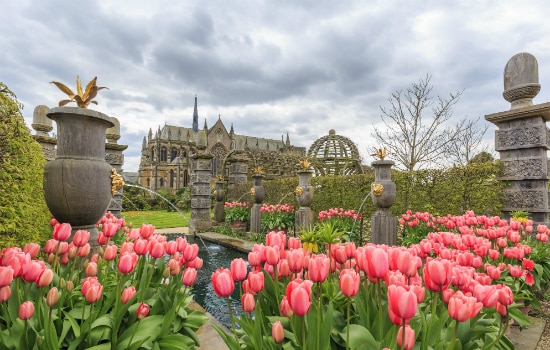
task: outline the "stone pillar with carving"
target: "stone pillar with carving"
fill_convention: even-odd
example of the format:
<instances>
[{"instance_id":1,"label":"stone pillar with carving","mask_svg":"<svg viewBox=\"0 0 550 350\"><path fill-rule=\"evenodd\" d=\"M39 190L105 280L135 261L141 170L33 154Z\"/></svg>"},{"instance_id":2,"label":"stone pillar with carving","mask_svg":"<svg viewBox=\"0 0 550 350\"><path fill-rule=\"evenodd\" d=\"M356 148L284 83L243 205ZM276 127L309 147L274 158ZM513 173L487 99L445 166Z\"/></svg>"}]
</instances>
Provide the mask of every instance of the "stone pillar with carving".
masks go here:
<instances>
[{"instance_id":1,"label":"stone pillar with carving","mask_svg":"<svg viewBox=\"0 0 550 350\"><path fill-rule=\"evenodd\" d=\"M224 182L222 178L219 178L215 184L215 191L214 195L215 199L214 212L214 219L216 223L220 223L224 222L224 208L225 200Z\"/></svg>"},{"instance_id":2,"label":"stone pillar with carving","mask_svg":"<svg viewBox=\"0 0 550 350\"><path fill-rule=\"evenodd\" d=\"M535 57L528 53L520 53L513 56L505 66L504 75L504 98L511 103L511 109L507 111L486 115L485 119L496 125L498 129L495 133L495 150L499 152L504 171L498 180L505 181L510 185L503 188L505 205L502 210L504 218L509 218L514 211L527 211L536 224L549 224L549 206L548 177L549 161L547 155L550 142L550 131L546 125L550 118L550 103L533 104L532 100L540 90L540 86L538 78L538 64Z\"/></svg>"},{"instance_id":3,"label":"stone pillar with carving","mask_svg":"<svg viewBox=\"0 0 550 350\"><path fill-rule=\"evenodd\" d=\"M254 185L251 190L251 194L253 197L253 204L251 209L250 232L253 233L261 233L261 214L260 210L262 206L263 201L265 197L265 190L262 184L263 175L259 173L254 173L256 174L252 175Z\"/></svg>"},{"instance_id":4,"label":"stone pillar with carving","mask_svg":"<svg viewBox=\"0 0 550 350\"><path fill-rule=\"evenodd\" d=\"M47 116L49 109L46 105L40 105L34 108L32 127L36 132L36 134L31 136L40 144L42 149L44 156L47 161L54 160L56 155L55 147L57 143L57 139L49 135L49 132L53 130L52 121Z\"/></svg>"},{"instance_id":5,"label":"stone pillar with carving","mask_svg":"<svg viewBox=\"0 0 550 350\"><path fill-rule=\"evenodd\" d=\"M191 214L189 224L189 229L191 233L207 230L212 228L212 221L210 217L211 201L211 191L210 187L212 178L211 172L213 156L206 151L207 145L205 130L198 131L198 138L197 143L198 153L192 157L193 162L191 180L192 184L191 199Z\"/></svg>"},{"instance_id":6,"label":"stone pillar with carving","mask_svg":"<svg viewBox=\"0 0 550 350\"><path fill-rule=\"evenodd\" d=\"M295 233L299 233L301 229L310 230L313 228L315 216L313 211L310 207L313 202L313 198L314 190L310 183L312 173L310 170L302 170L298 172L299 183L295 191L296 198L300 206L300 207L295 213ZM304 166L304 169L308 168Z\"/></svg>"},{"instance_id":7,"label":"stone pillar with carving","mask_svg":"<svg viewBox=\"0 0 550 350\"><path fill-rule=\"evenodd\" d=\"M229 170L228 193L228 200L231 201L241 200L241 198L246 193L237 193L236 185L241 184L245 184L247 181L247 176L248 168L247 161L243 154L237 152L229 161Z\"/></svg>"},{"instance_id":8,"label":"stone pillar with carving","mask_svg":"<svg viewBox=\"0 0 550 350\"><path fill-rule=\"evenodd\" d=\"M389 209L395 201L396 197L396 185L391 179L391 169L395 162L381 159L371 163L375 170L375 179L371 187L373 204L378 208L371 219L372 243L379 244L384 244L392 246L397 244L397 218L391 213Z\"/></svg>"},{"instance_id":9,"label":"stone pillar with carving","mask_svg":"<svg viewBox=\"0 0 550 350\"><path fill-rule=\"evenodd\" d=\"M118 174L122 175L123 171L124 158L123 151L129 146L125 145L120 145L117 143L120 138L120 124L117 118L111 117L112 120L115 125L106 131L106 136L107 142L105 146L105 160L115 169ZM117 217L121 218L122 202L122 196L123 188L115 192L107 210Z\"/></svg>"}]
</instances>

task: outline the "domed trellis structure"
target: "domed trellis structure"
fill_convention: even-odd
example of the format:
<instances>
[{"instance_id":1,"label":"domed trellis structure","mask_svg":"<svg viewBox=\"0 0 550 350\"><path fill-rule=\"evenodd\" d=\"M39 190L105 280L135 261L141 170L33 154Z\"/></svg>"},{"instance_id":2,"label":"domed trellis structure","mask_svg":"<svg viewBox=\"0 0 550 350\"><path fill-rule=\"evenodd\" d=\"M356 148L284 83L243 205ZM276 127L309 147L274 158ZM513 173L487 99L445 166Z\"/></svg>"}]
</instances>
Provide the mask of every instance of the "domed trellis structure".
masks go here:
<instances>
[{"instance_id":1,"label":"domed trellis structure","mask_svg":"<svg viewBox=\"0 0 550 350\"><path fill-rule=\"evenodd\" d=\"M318 139L312 144L308 151L308 156L314 169L314 176L338 175L362 174L361 159L357 147L353 141L346 137L336 134L335 129L330 129L329 134Z\"/></svg>"}]
</instances>

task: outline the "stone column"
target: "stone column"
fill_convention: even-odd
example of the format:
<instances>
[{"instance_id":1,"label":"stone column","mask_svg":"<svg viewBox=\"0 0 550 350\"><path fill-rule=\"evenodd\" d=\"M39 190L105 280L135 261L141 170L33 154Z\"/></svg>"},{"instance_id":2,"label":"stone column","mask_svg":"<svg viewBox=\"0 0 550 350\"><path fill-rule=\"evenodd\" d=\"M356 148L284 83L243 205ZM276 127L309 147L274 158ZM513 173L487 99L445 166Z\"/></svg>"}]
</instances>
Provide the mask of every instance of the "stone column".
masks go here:
<instances>
[{"instance_id":1,"label":"stone column","mask_svg":"<svg viewBox=\"0 0 550 350\"><path fill-rule=\"evenodd\" d=\"M124 158L123 151L129 146L125 145L119 145L117 142L120 137L120 124L117 118L111 117L112 120L115 125L107 130L106 135L107 142L105 146L105 161L115 168L118 174L122 175L123 171L122 167L124 163ZM121 219L122 201L123 188L114 194L107 210L117 217Z\"/></svg>"},{"instance_id":2,"label":"stone column","mask_svg":"<svg viewBox=\"0 0 550 350\"><path fill-rule=\"evenodd\" d=\"M250 233L261 233L261 215L260 210L262 206L263 201L265 197L265 190L262 184L262 180L264 176L261 173L252 175L254 183L252 190L253 198L254 202L251 210Z\"/></svg>"},{"instance_id":3,"label":"stone column","mask_svg":"<svg viewBox=\"0 0 550 350\"><path fill-rule=\"evenodd\" d=\"M243 155L237 153L233 158L229 160L229 172L228 193L228 197L229 201L239 200L245 193L236 193L235 186L239 184L243 184L247 182L247 173L248 169L247 162Z\"/></svg>"},{"instance_id":4,"label":"stone column","mask_svg":"<svg viewBox=\"0 0 550 350\"><path fill-rule=\"evenodd\" d=\"M295 213L295 233L300 232L301 228L308 230L312 229L314 224L314 214L310 206L313 202L313 196L314 190L310 183L310 180L312 176L312 172L308 170L303 170L298 172L299 184L296 190L296 197L300 207Z\"/></svg>"},{"instance_id":5,"label":"stone column","mask_svg":"<svg viewBox=\"0 0 550 350\"><path fill-rule=\"evenodd\" d=\"M206 148L206 133L202 130L198 132L198 138L197 147L199 152L192 157L193 161L191 180L192 184L191 199L191 213L189 225L189 229L191 233L207 230L212 228L212 221L210 217L211 201L211 192L210 188L212 177L211 172L213 156L207 153Z\"/></svg>"},{"instance_id":6,"label":"stone column","mask_svg":"<svg viewBox=\"0 0 550 350\"><path fill-rule=\"evenodd\" d=\"M533 105L532 99L540 92L540 85L538 79L538 64L535 57L528 53L521 53L512 57L506 65L504 72L504 98L511 103L511 110L487 115L484 118L496 125L498 129L495 133L495 148L499 153L503 168L503 172L499 180L508 182L509 186L504 187L505 206L502 210L504 218L509 218L514 211L527 211L536 224L549 224L548 163L547 151L549 147L550 133L546 123L550 118L550 103Z\"/></svg>"},{"instance_id":7,"label":"stone column","mask_svg":"<svg viewBox=\"0 0 550 350\"><path fill-rule=\"evenodd\" d=\"M395 163L389 160L379 160L371 163L375 170L375 180L372 186L372 200L377 209L371 219L372 243L379 244L384 244L392 246L397 244L397 218L393 216L389 209L395 201L396 195L396 185L391 179L391 168Z\"/></svg>"},{"instance_id":8,"label":"stone column","mask_svg":"<svg viewBox=\"0 0 550 350\"><path fill-rule=\"evenodd\" d=\"M215 197L214 214L214 220L218 223L224 222L224 206L225 202L224 201L225 196L224 185L224 181L222 180L218 180L220 181L216 181Z\"/></svg>"},{"instance_id":9,"label":"stone column","mask_svg":"<svg viewBox=\"0 0 550 350\"><path fill-rule=\"evenodd\" d=\"M52 120L48 118L46 114L50 109L44 105L40 105L35 107L33 115L33 123L31 124L32 128L36 131L36 134L31 136L40 144L44 156L47 161L54 160L56 155L55 145L57 144L56 138L49 135L49 132L53 130Z\"/></svg>"}]
</instances>

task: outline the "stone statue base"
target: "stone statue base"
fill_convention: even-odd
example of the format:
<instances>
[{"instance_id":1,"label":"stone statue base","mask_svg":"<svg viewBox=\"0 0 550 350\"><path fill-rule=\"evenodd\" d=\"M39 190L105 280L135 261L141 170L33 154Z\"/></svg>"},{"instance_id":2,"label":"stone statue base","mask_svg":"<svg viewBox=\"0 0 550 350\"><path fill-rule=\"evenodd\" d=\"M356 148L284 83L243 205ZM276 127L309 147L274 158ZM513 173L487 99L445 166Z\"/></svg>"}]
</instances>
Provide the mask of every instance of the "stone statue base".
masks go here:
<instances>
[{"instance_id":1,"label":"stone statue base","mask_svg":"<svg viewBox=\"0 0 550 350\"><path fill-rule=\"evenodd\" d=\"M250 230L251 233L260 233L261 231L261 214L260 209L263 205L261 204L254 203L251 209Z\"/></svg>"},{"instance_id":2,"label":"stone statue base","mask_svg":"<svg viewBox=\"0 0 550 350\"><path fill-rule=\"evenodd\" d=\"M384 244L392 246L397 244L397 218L393 216L388 208L378 208L374 215L372 216L371 220L372 239L372 243L379 244Z\"/></svg>"},{"instance_id":3,"label":"stone statue base","mask_svg":"<svg viewBox=\"0 0 550 350\"><path fill-rule=\"evenodd\" d=\"M295 236L300 234L301 229L310 230L314 227L314 213L311 208L307 207L300 207L295 213Z\"/></svg>"},{"instance_id":4,"label":"stone statue base","mask_svg":"<svg viewBox=\"0 0 550 350\"><path fill-rule=\"evenodd\" d=\"M216 202L214 206L214 218L215 222L220 223L224 222L224 202Z\"/></svg>"}]
</instances>

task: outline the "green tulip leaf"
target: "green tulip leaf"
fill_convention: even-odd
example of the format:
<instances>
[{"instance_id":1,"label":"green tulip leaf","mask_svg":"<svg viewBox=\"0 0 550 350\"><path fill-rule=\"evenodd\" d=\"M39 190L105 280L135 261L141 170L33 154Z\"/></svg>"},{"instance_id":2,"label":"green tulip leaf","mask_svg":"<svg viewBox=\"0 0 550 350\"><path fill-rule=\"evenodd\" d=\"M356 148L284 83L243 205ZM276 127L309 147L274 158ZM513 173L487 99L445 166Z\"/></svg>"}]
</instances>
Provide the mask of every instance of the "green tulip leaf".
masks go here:
<instances>
[{"instance_id":1,"label":"green tulip leaf","mask_svg":"<svg viewBox=\"0 0 550 350\"><path fill-rule=\"evenodd\" d=\"M376 341L372 334L364 327L360 325L355 324L351 324L349 327L349 345L350 349L356 350L369 349L377 349L381 348L380 343ZM345 340L347 336L347 328L344 328L343 332L340 333L340 336Z\"/></svg>"}]
</instances>

